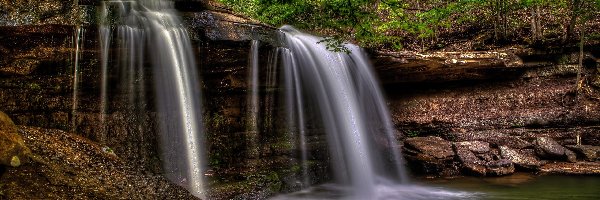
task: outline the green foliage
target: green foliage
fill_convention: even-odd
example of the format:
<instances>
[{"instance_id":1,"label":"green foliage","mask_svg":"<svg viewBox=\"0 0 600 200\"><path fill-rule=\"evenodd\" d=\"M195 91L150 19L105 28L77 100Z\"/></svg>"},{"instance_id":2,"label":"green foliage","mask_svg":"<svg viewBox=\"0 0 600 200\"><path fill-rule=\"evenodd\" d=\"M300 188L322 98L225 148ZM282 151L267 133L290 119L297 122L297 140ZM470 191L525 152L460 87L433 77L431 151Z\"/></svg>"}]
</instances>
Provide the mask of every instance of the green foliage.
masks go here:
<instances>
[{"instance_id":1,"label":"green foliage","mask_svg":"<svg viewBox=\"0 0 600 200\"><path fill-rule=\"evenodd\" d=\"M339 52L350 53L350 50L343 45L346 43L346 42L339 37L324 37L326 38L320 41L316 43L319 43L317 44L324 43L325 43L326 48L331 51L335 52Z\"/></svg>"},{"instance_id":2,"label":"green foliage","mask_svg":"<svg viewBox=\"0 0 600 200\"><path fill-rule=\"evenodd\" d=\"M597 17L600 9L600 0L456 0L452 1L434 0L280 0L218 0L235 11L269 24L277 26L288 24L323 35L330 35L322 41L331 51L348 52L344 47L344 41L351 41L365 47L379 47L397 49L401 49L406 40L430 40L437 39L442 32L466 26L478 26L484 30L488 27L493 27L495 32L501 31L505 35L531 25L527 16L533 10L541 8L547 13L558 16L556 23L563 23L568 20L573 2L582 2L578 9L574 9L582 22ZM565 24L552 25L563 32ZM516 13L521 13L519 17L515 19ZM549 33L554 30L544 29Z\"/></svg>"},{"instance_id":3,"label":"green foliage","mask_svg":"<svg viewBox=\"0 0 600 200\"><path fill-rule=\"evenodd\" d=\"M412 131L407 131L406 136L409 137L417 137L421 134L420 133L419 131L410 130Z\"/></svg>"}]
</instances>

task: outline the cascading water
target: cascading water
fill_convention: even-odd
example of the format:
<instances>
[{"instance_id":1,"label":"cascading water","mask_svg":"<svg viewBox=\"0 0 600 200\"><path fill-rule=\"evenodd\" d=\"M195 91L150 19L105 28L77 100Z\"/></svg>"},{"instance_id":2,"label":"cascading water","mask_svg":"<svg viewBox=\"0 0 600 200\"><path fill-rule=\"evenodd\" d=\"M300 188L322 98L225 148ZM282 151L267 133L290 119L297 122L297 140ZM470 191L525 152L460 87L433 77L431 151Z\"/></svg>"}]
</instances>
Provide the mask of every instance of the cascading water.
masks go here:
<instances>
[{"instance_id":1,"label":"cascading water","mask_svg":"<svg viewBox=\"0 0 600 200\"><path fill-rule=\"evenodd\" d=\"M81 52L83 51L85 38L84 39L85 29L81 26L77 26L73 39L73 43L75 47L75 52L73 66L73 90L71 115L76 117L78 108L79 94L79 87L81 79L80 66ZM75 132L76 124L76 119L77 118L73 117L71 123L71 131Z\"/></svg>"},{"instance_id":2,"label":"cascading water","mask_svg":"<svg viewBox=\"0 0 600 200\"><path fill-rule=\"evenodd\" d=\"M247 154L248 158L258 158L258 151L256 151L258 143L258 137L260 133L258 127L259 101L259 46L260 42L256 40L252 40L251 44L249 60L249 80L248 84L249 88L248 99L248 109L246 125L246 130L248 135L247 145L249 150Z\"/></svg>"},{"instance_id":3,"label":"cascading water","mask_svg":"<svg viewBox=\"0 0 600 200\"><path fill-rule=\"evenodd\" d=\"M137 1L103 1L101 18L100 37L102 52L102 70L101 103L102 120L104 124L109 105L107 95L111 40L117 40L121 50L118 60L119 66L123 79L121 86L126 90L129 96L128 102L136 105L144 102L144 61L148 58L152 63L152 69L155 86L156 99L160 128L161 159L166 176L172 181L185 187L196 196L205 199L204 181L203 172L205 168L205 157L203 147L204 140L201 115L200 92L200 83L197 77L196 64L192 54L193 50L186 30L174 13L172 3L162 0L141 0ZM116 30L116 38L113 38L113 30Z\"/></svg>"},{"instance_id":4,"label":"cascading water","mask_svg":"<svg viewBox=\"0 0 600 200\"><path fill-rule=\"evenodd\" d=\"M275 197L275 199L431 199L462 198L464 194L452 193L421 187L405 185L406 177L390 119L382 94L366 55L360 47L348 44L344 45L351 53L329 51L323 44L319 44L322 38L303 33L290 26L282 26L284 45L289 49L282 51L286 104L290 126L299 136L299 148L302 152L301 159L303 171L304 185L309 183L306 161L307 157L305 110L318 110L316 114L321 119L327 138L335 184L322 186L320 188L289 195ZM326 194L319 196L318 192L333 191ZM312 109L304 108L313 105Z\"/></svg>"},{"instance_id":5,"label":"cascading water","mask_svg":"<svg viewBox=\"0 0 600 200\"><path fill-rule=\"evenodd\" d=\"M366 199L376 196L374 187L380 177L393 177L399 174L386 174L385 169L384 159L376 150L379 146L396 147L395 140L391 131L388 114L381 108L385 106L370 68L361 49L352 45L345 45L352 53L337 53L329 51L323 45L317 44L323 39L299 32L291 27L282 27L286 44L289 49L283 59L285 70L286 78L293 87L288 86L294 93L287 96L293 97L294 105L296 116L300 137L301 149L305 153L306 143L303 112L303 98L308 97L317 105L327 136L335 176L339 183L347 183L352 187L354 192L353 196L359 199ZM402 171L397 164L398 171ZM303 152L302 159L306 157Z\"/></svg>"}]
</instances>

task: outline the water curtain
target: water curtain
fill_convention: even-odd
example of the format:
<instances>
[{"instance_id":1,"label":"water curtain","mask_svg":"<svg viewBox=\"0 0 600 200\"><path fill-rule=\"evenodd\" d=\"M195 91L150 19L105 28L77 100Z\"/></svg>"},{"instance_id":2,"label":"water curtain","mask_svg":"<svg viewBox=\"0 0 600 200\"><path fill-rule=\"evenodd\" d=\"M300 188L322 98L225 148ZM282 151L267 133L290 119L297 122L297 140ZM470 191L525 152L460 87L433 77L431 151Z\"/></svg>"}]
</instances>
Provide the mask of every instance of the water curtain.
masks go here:
<instances>
[{"instance_id":1,"label":"water curtain","mask_svg":"<svg viewBox=\"0 0 600 200\"><path fill-rule=\"evenodd\" d=\"M138 1L102 1L100 39L102 51L102 73L101 102L102 122L106 121L105 117L109 114L108 89L110 69L109 64L110 59L118 59L120 74L126 74L122 80L129 95L130 103L138 104L145 99L143 91L144 65L147 60L151 62L157 109L160 127L160 142L161 158L166 177L172 181L185 187L196 196L206 198L203 174L205 167L204 139L202 119L200 84L197 73L196 63L188 34L175 13L172 2L161 0L140 0ZM111 55L112 43L118 43L121 50L117 55Z\"/></svg>"}]
</instances>

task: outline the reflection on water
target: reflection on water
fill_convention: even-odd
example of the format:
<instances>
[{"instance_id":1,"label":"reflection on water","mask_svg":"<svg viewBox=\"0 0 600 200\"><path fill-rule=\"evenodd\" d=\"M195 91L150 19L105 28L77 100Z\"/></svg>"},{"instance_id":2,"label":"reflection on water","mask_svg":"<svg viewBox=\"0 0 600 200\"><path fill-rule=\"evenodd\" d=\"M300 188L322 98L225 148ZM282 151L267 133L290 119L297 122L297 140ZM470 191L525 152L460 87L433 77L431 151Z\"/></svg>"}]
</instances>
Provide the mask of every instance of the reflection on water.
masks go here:
<instances>
[{"instance_id":1,"label":"reflection on water","mask_svg":"<svg viewBox=\"0 0 600 200\"><path fill-rule=\"evenodd\" d=\"M409 185L385 184L378 184L376 187L376 196L371 199L376 200L472 200L584 200L596 200L600 199L600 176L538 176L522 173L510 176L491 178L464 177L451 179L436 179L416 180L414 184ZM324 200L351 199L349 188L331 184L325 184L294 193L277 196L271 199L280 200L292 200L297 199Z\"/></svg>"}]
</instances>

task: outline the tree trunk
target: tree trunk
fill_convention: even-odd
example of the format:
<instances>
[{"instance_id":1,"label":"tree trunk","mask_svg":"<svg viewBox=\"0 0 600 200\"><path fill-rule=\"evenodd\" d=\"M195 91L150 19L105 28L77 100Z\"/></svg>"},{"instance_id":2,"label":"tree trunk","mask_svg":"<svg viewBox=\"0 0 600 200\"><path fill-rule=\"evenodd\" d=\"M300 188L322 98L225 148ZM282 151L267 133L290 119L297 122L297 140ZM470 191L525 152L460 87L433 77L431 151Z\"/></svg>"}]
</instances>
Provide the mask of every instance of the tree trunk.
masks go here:
<instances>
[{"instance_id":1,"label":"tree trunk","mask_svg":"<svg viewBox=\"0 0 600 200\"><path fill-rule=\"evenodd\" d=\"M535 9L532 9L531 12L531 31L532 43L537 43L538 41L537 28L538 30L537 23L536 13Z\"/></svg>"},{"instance_id":2,"label":"tree trunk","mask_svg":"<svg viewBox=\"0 0 600 200\"><path fill-rule=\"evenodd\" d=\"M532 43L538 43L542 38L542 29L540 19L540 6L536 4L535 8L532 8L531 13L531 27Z\"/></svg>"},{"instance_id":3,"label":"tree trunk","mask_svg":"<svg viewBox=\"0 0 600 200\"><path fill-rule=\"evenodd\" d=\"M567 42L571 37L573 33L577 20L579 13L580 8L581 0L572 0L571 15L568 24L565 36L563 39L564 42Z\"/></svg>"},{"instance_id":4,"label":"tree trunk","mask_svg":"<svg viewBox=\"0 0 600 200\"><path fill-rule=\"evenodd\" d=\"M584 37L584 31L581 31L580 38L580 43L579 45L580 49L578 61L579 63L579 68L577 73L576 86L576 94L579 94L580 89L582 88L583 82L581 79L582 79L583 63L583 59Z\"/></svg>"}]
</instances>

